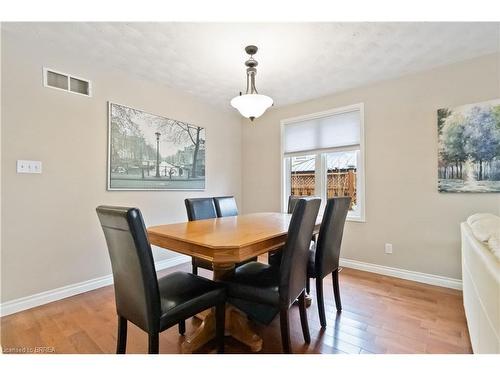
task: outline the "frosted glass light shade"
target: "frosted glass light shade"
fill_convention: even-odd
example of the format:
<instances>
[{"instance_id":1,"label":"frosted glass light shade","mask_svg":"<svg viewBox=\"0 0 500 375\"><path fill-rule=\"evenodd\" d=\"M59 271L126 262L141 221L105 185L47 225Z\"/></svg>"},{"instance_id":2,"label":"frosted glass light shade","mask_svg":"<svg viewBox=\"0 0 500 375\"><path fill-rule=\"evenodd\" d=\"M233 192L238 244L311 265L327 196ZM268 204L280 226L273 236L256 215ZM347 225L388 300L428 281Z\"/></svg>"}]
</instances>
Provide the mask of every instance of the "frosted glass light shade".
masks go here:
<instances>
[{"instance_id":1,"label":"frosted glass light shade","mask_svg":"<svg viewBox=\"0 0 500 375\"><path fill-rule=\"evenodd\" d=\"M251 119L260 117L273 103L273 100L269 97L265 95L255 94L246 94L237 96L230 101L231 105L239 111L241 115L247 118Z\"/></svg>"}]
</instances>

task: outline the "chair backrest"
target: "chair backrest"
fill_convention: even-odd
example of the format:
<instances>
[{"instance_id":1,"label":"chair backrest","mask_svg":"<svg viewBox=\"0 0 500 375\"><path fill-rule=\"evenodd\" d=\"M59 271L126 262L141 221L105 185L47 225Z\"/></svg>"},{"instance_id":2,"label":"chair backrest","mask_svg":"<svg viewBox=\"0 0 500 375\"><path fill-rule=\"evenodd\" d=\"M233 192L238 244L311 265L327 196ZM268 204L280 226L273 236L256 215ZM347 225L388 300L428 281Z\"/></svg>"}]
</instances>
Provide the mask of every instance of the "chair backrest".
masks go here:
<instances>
[{"instance_id":1,"label":"chair backrest","mask_svg":"<svg viewBox=\"0 0 500 375\"><path fill-rule=\"evenodd\" d=\"M287 212L288 214L292 214L294 210L295 206L300 199L305 198L312 197L310 196L298 196L290 195L288 201L288 205Z\"/></svg>"},{"instance_id":2,"label":"chair backrest","mask_svg":"<svg viewBox=\"0 0 500 375\"><path fill-rule=\"evenodd\" d=\"M238 215L238 210L236 202L234 196L225 196L221 197L215 197L213 198L216 210L217 217L236 216Z\"/></svg>"},{"instance_id":3,"label":"chair backrest","mask_svg":"<svg viewBox=\"0 0 500 375\"><path fill-rule=\"evenodd\" d=\"M290 306L305 288L306 281L307 265L308 260L310 243L321 202L321 198L300 198L295 206L289 226L287 240L282 251L282 258L280 268L280 304Z\"/></svg>"},{"instance_id":4,"label":"chair backrest","mask_svg":"<svg viewBox=\"0 0 500 375\"><path fill-rule=\"evenodd\" d=\"M287 210L288 214L292 214L294 210L295 206L299 199L303 198L304 197L290 195L288 201L288 206Z\"/></svg>"},{"instance_id":5,"label":"chair backrest","mask_svg":"<svg viewBox=\"0 0 500 375\"><path fill-rule=\"evenodd\" d=\"M113 275L117 313L121 316L148 332L154 332L159 330L160 309L160 301L157 277L150 245L141 213L139 209L135 208L107 206L100 206L96 209L105 237L111 262Z\"/></svg>"},{"instance_id":6,"label":"chair backrest","mask_svg":"<svg viewBox=\"0 0 500 375\"><path fill-rule=\"evenodd\" d=\"M210 198L189 198L185 199L185 203L188 219L190 221L200 220L212 218L216 218L217 216L213 198L209 197Z\"/></svg>"},{"instance_id":7,"label":"chair backrest","mask_svg":"<svg viewBox=\"0 0 500 375\"><path fill-rule=\"evenodd\" d=\"M320 229L316 246L315 263L315 273L317 278L322 278L337 269L339 265L339 260L342 238L347 214L350 206L351 197L336 197L327 200Z\"/></svg>"}]
</instances>

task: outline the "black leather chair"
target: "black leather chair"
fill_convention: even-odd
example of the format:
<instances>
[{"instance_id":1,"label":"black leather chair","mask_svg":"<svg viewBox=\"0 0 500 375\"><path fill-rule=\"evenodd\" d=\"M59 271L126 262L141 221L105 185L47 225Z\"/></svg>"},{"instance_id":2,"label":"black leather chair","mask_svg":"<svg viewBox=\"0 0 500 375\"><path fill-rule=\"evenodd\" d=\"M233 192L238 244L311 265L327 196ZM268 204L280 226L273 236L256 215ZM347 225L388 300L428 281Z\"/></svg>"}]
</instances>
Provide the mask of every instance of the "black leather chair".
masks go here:
<instances>
[{"instance_id":1,"label":"black leather chair","mask_svg":"<svg viewBox=\"0 0 500 375\"><path fill-rule=\"evenodd\" d=\"M185 203L187 215L189 221L203 220L205 219L216 218L217 214L213 198L209 197L207 198L189 198L185 199ZM192 273L196 276L198 273L198 267L210 270L212 270L212 263L193 257L192 258Z\"/></svg>"},{"instance_id":2,"label":"black leather chair","mask_svg":"<svg viewBox=\"0 0 500 375\"><path fill-rule=\"evenodd\" d=\"M183 272L175 272L158 279L155 269L150 245L140 210L136 208L99 206L96 210L105 236L112 266L118 322L117 353L122 354L126 352L127 324L128 320L149 334L149 353L157 354L159 350L159 333L177 324L182 335L185 331L185 319L209 308L216 306L216 323L218 351L223 353L224 343L225 291L224 286L207 279Z\"/></svg>"},{"instance_id":3,"label":"black leather chair","mask_svg":"<svg viewBox=\"0 0 500 375\"><path fill-rule=\"evenodd\" d=\"M279 265L281 261L281 249L282 251L281 247L280 249L274 251L268 252L268 263L270 264ZM294 210L295 206L299 199L303 198L307 198L307 196L296 196L290 195L288 199L287 213L292 214ZM309 293L309 285L307 285L307 293ZM313 242L314 240L314 235L312 240Z\"/></svg>"},{"instance_id":4,"label":"black leather chair","mask_svg":"<svg viewBox=\"0 0 500 375\"><path fill-rule=\"evenodd\" d=\"M279 266L265 264L257 262L250 262L237 268L233 276L226 281L228 297L230 302L248 315L252 319L264 324L269 324L279 311L280 316L281 336L284 353L291 353L291 347L289 327L289 309L298 297L299 302L300 316L303 334L305 342L309 343L310 339L305 302L305 288L310 241L314 228L321 201L317 198L305 198L298 201L291 219L286 243L282 251L282 258Z\"/></svg>"},{"instance_id":5,"label":"black leather chair","mask_svg":"<svg viewBox=\"0 0 500 375\"><path fill-rule=\"evenodd\" d=\"M185 199L185 203L188 219L190 221L201 220L213 218L217 218L217 214L213 198L211 196L206 198L189 198Z\"/></svg>"},{"instance_id":6,"label":"black leather chair","mask_svg":"<svg viewBox=\"0 0 500 375\"><path fill-rule=\"evenodd\" d=\"M316 286L317 302L321 326L326 328L326 321L323 292L323 280L328 274L332 274L333 288L337 312L342 310L340 295L338 274L339 266L339 258L344 227L351 200L351 197L336 197L327 200L317 241L310 251L307 272L308 281L311 277L316 279Z\"/></svg>"},{"instance_id":7,"label":"black leather chair","mask_svg":"<svg viewBox=\"0 0 500 375\"><path fill-rule=\"evenodd\" d=\"M306 197L304 196L296 196L290 195L288 201L288 207L287 212L290 214L292 214L297 203L299 199L304 198Z\"/></svg>"},{"instance_id":8,"label":"black leather chair","mask_svg":"<svg viewBox=\"0 0 500 375\"><path fill-rule=\"evenodd\" d=\"M222 197L215 197L213 198L216 210L217 217L238 216L238 210L236 202L234 196L224 196Z\"/></svg>"},{"instance_id":9,"label":"black leather chair","mask_svg":"<svg viewBox=\"0 0 500 375\"><path fill-rule=\"evenodd\" d=\"M238 213L236 202L233 197L202 198L189 198L185 199L185 203L188 219L189 221L193 221L219 217L228 216L236 216ZM192 257L192 273L197 276L198 272L198 268L201 268L209 270L213 270L212 264L210 262L197 258ZM253 258L249 260L235 265L237 267L250 261L254 261L258 258Z\"/></svg>"}]
</instances>

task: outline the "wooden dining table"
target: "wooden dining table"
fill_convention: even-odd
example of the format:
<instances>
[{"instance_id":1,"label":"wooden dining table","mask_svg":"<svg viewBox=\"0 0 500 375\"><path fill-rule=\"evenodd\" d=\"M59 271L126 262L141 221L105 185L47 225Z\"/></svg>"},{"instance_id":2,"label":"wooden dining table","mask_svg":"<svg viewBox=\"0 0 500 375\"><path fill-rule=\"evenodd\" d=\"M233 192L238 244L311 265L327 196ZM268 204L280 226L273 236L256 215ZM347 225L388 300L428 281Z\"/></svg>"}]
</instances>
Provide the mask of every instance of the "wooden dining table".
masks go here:
<instances>
[{"instance_id":1,"label":"wooden dining table","mask_svg":"<svg viewBox=\"0 0 500 375\"><path fill-rule=\"evenodd\" d=\"M234 273L236 264L276 249L282 247L286 241L291 214L266 212L170 224L152 226L147 229L150 243L159 247L211 262L213 267L213 279L219 281L227 279ZM247 345L253 353L262 350L262 338L252 329L247 318L243 313L229 304L226 309L225 333ZM182 347L183 352L193 352L215 337L215 316L213 311L208 311L204 316L203 321L196 331L183 342ZM318 217L315 228L315 232L319 231L320 219Z\"/></svg>"}]
</instances>

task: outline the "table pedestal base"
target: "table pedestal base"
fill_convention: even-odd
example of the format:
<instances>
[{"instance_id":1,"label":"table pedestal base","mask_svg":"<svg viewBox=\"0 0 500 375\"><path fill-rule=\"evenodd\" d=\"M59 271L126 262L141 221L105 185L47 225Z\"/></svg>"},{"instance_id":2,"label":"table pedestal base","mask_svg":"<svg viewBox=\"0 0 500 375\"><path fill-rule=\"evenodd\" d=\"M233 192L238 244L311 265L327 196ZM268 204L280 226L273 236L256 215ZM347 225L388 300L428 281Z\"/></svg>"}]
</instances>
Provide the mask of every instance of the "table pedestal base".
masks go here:
<instances>
[{"instance_id":1,"label":"table pedestal base","mask_svg":"<svg viewBox=\"0 0 500 375\"><path fill-rule=\"evenodd\" d=\"M248 346L253 353L262 350L262 339L252 329L246 316L241 312L231 305L227 305L225 315L225 336L231 336L242 343ZM192 353L200 348L211 340L215 338L215 310L212 309L196 315L203 320L201 324L193 335L186 339L182 346L183 353ZM229 277L234 273L235 263L221 264L214 264L213 263L214 280L223 280Z\"/></svg>"},{"instance_id":2,"label":"table pedestal base","mask_svg":"<svg viewBox=\"0 0 500 375\"><path fill-rule=\"evenodd\" d=\"M232 306L226 306L225 329L225 335L230 336L248 346L252 352L259 352L262 348L262 340L252 329L247 318L238 310ZM200 348L211 340L215 338L215 316L213 308L212 310L207 310L208 312L205 318L193 335L187 338L182 345L182 353L192 353Z\"/></svg>"},{"instance_id":3,"label":"table pedestal base","mask_svg":"<svg viewBox=\"0 0 500 375\"><path fill-rule=\"evenodd\" d=\"M253 331L246 316L241 312L235 308L230 305L225 312L229 315L229 328L227 323L226 328L228 331L228 335L232 336L232 337L248 346L252 352L258 352L262 350L262 346L263 342L262 338Z\"/></svg>"}]
</instances>

